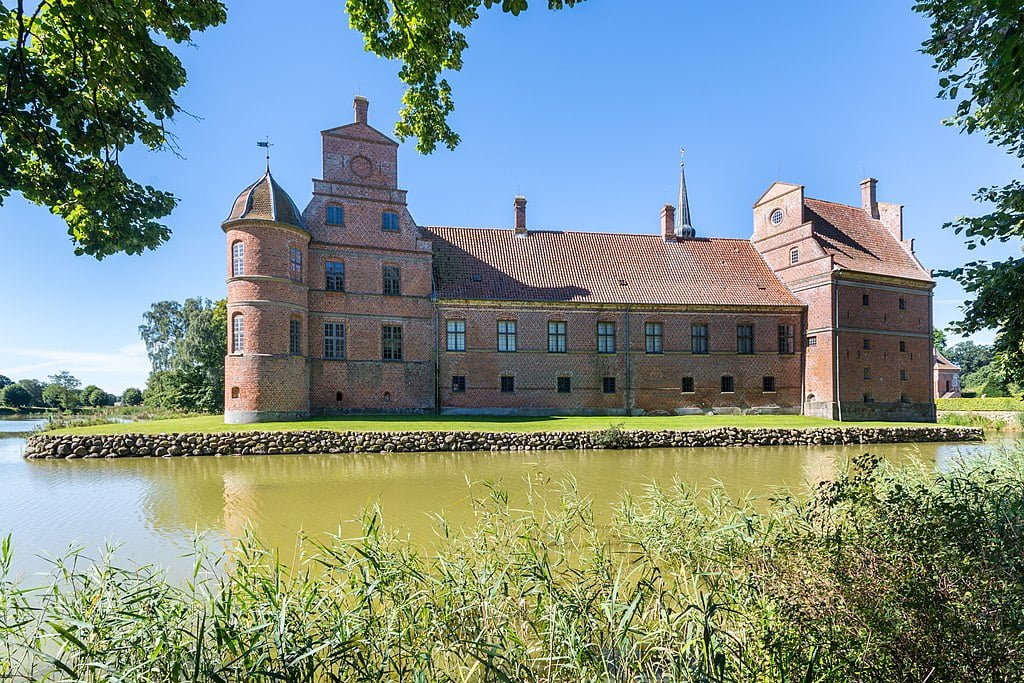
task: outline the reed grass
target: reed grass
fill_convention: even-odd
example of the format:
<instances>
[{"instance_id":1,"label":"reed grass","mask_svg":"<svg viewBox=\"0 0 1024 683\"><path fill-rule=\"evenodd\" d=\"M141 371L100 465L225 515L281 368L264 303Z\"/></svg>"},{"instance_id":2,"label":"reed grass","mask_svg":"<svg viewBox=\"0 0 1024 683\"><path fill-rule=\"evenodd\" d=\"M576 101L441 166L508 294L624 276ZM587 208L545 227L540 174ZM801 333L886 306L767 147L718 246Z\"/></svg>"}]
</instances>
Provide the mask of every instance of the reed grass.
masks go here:
<instances>
[{"instance_id":1,"label":"reed grass","mask_svg":"<svg viewBox=\"0 0 1024 683\"><path fill-rule=\"evenodd\" d=\"M732 500L718 489L700 492L679 483L623 500L609 525L596 524L590 502L570 481L532 488L517 502L496 486L475 486L474 522L457 530L437 516L435 541L427 551L384 526L375 510L367 513L359 538L300 539L289 562L247 533L227 558L198 548L189 580L171 582L156 567L124 565L114 551L93 560L78 551L54 560L50 576L28 582L11 576L13 553L9 538L0 548L0 680L171 681L702 681L1011 681L1024 677L1024 453L1007 451L990 460L966 462L945 473L892 467L869 455L857 459L834 481L766 501Z\"/></svg>"}]
</instances>

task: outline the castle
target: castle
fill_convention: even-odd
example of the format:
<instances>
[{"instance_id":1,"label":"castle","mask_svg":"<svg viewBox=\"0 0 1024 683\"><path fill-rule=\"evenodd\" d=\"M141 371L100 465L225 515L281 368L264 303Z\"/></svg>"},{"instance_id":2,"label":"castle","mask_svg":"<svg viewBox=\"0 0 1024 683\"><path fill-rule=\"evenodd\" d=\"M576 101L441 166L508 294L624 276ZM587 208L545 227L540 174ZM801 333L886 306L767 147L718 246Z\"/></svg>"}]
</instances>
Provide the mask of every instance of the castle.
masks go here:
<instances>
[{"instance_id":1,"label":"castle","mask_svg":"<svg viewBox=\"0 0 1024 683\"><path fill-rule=\"evenodd\" d=\"M903 234L901 206L877 201L875 179L862 181L860 207L805 197L803 186L776 182L754 203L751 240L712 238L697 234L691 224L685 179L681 174L678 206L662 208L659 232L633 234L530 230L524 197L514 199L514 228L419 227L408 212L406 191L398 188L397 143L368 124L366 99L355 98L355 122L322 132L323 171L303 212L268 172L237 197L226 220L228 337L225 377L225 421L239 423L344 413L428 412L511 414L613 414L729 412L800 413L842 420L889 419L932 421L935 417L932 371L932 280Z\"/></svg>"}]
</instances>

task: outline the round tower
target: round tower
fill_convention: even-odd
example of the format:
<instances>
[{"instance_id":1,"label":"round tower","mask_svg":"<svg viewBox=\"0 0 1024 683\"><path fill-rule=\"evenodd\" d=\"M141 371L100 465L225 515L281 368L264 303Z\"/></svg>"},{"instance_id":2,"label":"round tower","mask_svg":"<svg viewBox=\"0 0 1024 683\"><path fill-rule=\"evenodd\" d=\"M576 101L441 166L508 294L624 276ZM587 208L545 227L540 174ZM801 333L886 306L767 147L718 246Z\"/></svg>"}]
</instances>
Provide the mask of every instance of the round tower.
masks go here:
<instances>
[{"instance_id":1,"label":"round tower","mask_svg":"<svg viewBox=\"0 0 1024 683\"><path fill-rule=\"evenodd\" d=\"M237 197L222 227L226 234L227 277L227 353L225 365L225 423L246 423L303 418L309 415L310 395L308 349L308 248L311 237L294 202L273 178L268 167L266 173Z\"/></svg>"}]
</instances>

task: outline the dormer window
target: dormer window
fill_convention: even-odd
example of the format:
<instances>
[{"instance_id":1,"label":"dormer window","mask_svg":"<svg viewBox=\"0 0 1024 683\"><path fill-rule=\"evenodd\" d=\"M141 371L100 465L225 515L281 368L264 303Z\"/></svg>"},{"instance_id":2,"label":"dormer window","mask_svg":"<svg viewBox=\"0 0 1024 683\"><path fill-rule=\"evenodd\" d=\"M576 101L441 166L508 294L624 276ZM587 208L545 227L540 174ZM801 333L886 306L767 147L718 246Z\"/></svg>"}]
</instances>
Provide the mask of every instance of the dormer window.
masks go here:
<instances>
[{"instance_id":1,"label":"dormer window","mask_svg":"<svg viewBox=\"0 0 1024 683\"><path fill-rule=\"evenodd\" d=\"M330 205L326 207L326 221L327 225L344 226L344 207L337 205Z\"/></svg>"},{"instance_id":2,"label":"dormer window","mask_svg":"<svg viewBox=\"0 0 1024 683\"><path fill-rule=\"evenodd\" d=\"M770 222L776 226L781 224L783 220L783 214L782 210L777 208L770 215Z\"/></svg>"},{"instance_id":3,"label":"dormer window","mask_svg":"<svg viewBox=\"0 0 1024 683\"><path fill-rule=\"evenodd\" d=\"M399 232L399 217L397 213L392 211L385 211L382 215L382 230L390 232Z\"/></svg>"},{"instance_id":4,"label":"dormer window","mask_svg":"<svg viewBox=\"0 0 1024 683\"><path fill-rule=\"evenodd\" d=\"M790 265L797 264L799 261L799 247L793 247L790 251Z\"/></svg>"}]
</instances>

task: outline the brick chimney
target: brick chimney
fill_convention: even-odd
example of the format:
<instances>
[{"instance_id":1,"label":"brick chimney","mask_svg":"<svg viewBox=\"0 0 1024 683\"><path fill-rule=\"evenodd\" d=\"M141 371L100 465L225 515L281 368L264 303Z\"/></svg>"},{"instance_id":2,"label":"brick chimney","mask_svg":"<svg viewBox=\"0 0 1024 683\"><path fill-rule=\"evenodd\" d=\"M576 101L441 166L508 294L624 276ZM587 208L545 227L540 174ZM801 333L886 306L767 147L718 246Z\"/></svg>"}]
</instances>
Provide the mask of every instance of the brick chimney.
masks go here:
<instances>
[{"instance_id":1,"label":"brick chimney","mask_svg":"<svg viewBox=\"0 0 1024 683\"><path fill-rule=\"evenodd\" d=\"M365 97L359 96L355 96L353 104L355 115L355 123L368 124L368 101Z\"/></svg>"},{"instance_id":2,"label":"brick chimney","mask_svg":"<svg viewBox=\"0 0 1024 683\"><path fill-rule=\"evenodd\" d=\"M877 180L873 178L868 178L861 181L862 208L872 219L879 219L879 211L876 193Z\"/></svg>"},{"instance_id":3,"label":"brick chimney","mask_svg":"<svg viewBox=\"0 0 1024 683\"><path fill-rule=\"evenodd\" d=\"M665 204L661 211L661 232L665 242L676 241L675 224L675 207L670 204Z\"/></svg>"},{"instance_id":4,"label":"brick chimney","mask_svg":"<svg viewBox=\"0 0 1024 683\"><path fill-rule=\"evenodd\" d=\"M515 235L520 235L524 236L528 234L526 219L526 198L522 196L516 196L514 201L515 227L514 231Z\"/></svg>"}]
</instances>

